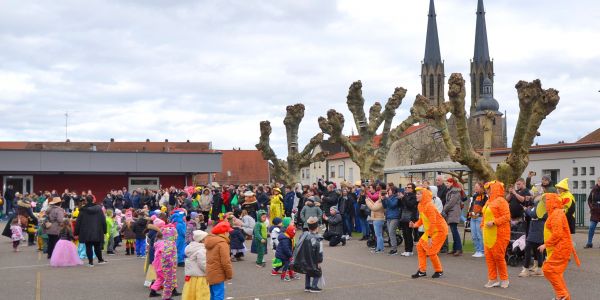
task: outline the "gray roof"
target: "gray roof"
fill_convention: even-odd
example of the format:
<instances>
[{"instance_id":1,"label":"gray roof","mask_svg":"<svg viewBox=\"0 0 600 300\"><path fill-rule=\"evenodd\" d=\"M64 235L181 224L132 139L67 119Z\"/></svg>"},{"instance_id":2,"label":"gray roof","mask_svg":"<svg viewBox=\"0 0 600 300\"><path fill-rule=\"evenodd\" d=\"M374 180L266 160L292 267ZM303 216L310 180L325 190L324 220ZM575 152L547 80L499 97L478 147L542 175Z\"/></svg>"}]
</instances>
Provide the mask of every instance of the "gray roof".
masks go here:
<instances>
[{"instance_id":1,"label":"gray roof","mask_svg":"<svg viewBox=\"0 0 600 300\"><path fill-rule=\"evenodd\" d=\"M437 172L446 171L471 171L468 167L461 164L457 162L449 161L441 161L443 162L425 163L427 164L412 165L387 168L384 169L384 174L407 173Z\"/></svg>"},{"instance_id":2,"label":"gray roof","mask_svg":"<svg viewBox=\"0 0 600 300\"><path fill-rule=\"evenodd\" d=\"M477 103L476 110L477 114L483 113L486 111L493 111L499 113L499 104L497 100L493 98L493 82L487 77L483 80L483 85L481 89L481 95Z\"/></svg>"},{"instance_id":3,"label":"gray roof","mask_svg":"<svg viewBox=\"0 0 600 300\"><path fill-rule=\"evenodd\" d=\"M429 64L433 65L442 63L441 58L437 26L435 9L433 0L430 0L430 5L429 9L427 30L424 61L424 64Z\"/></svg>"},{"instance_id":4,"label":"gray roof","mask_svg":"<svg viewBox=\"0 0 600 300\"><path fill-rule=\"evenodd\" d=\"M474 54L473 61L476 62L481 62L481 63L490 61L487 34L485 18L485 12L484 7L483 0L478 0L476 27L475 43L474 50Z\"/></svg>"}]
</instances>

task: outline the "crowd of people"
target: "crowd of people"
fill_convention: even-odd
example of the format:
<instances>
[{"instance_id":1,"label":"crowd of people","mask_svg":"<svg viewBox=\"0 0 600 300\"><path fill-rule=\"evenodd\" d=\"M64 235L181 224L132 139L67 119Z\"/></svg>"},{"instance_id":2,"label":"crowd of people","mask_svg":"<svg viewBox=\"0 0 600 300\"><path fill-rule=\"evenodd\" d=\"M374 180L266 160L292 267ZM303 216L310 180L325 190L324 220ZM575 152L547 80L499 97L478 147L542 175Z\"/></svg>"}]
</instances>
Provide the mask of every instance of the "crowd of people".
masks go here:
<instances>
[{"instance_id":1,"label":"crowd of people","mask_svg":"<svg viewBox=\"0 0 600 300\"><path fill-rule=\"evenodd\" d=\"M358 181L337 186L333 183L321 180L311 185L258 185L220 186L215 183L205 186L151 190L112 190L103 198L97 197L90 191L79 193L67 190L60 194L53 190L24 196L8 187L1 202L6 207L7 225L2 234L12 239L14 251L19 251L20 242L25 240L47 254L52 266L75 266L87 259L87 265L93 267L95 257L100 265L106 263L105 255L115 255L121 251L145 259L144 285L149 288L151 297L161 296L166 300L178 295L177 267L184 267L186 279L183 289L183 299L225 299L225 282L233 277L233 262L245 260L248 255L245 240L251 241L250 252L256 254L256 266L261 269L266 267L264 256L269 249L274 252L270 273L284 281L299 279L298 273L305 274L305 292L320 292L319 282L322 276L323 239L332 247L345 246L355 232L360 232L373 254L384 253L385 235L390 245L389 256L397 255L399 243L404 243L404 251L399 255L409 257L417 251L418 269L412 278L427 277L427 257L431 261L434 271L432 278L441 278L444 274L439 252L460 257L463 253L459 223L470 229L475 251L473 257L484 257L488 268L486 288L509 287L506 258L519 248L524 268L518 277L545 276L554 287L557 299L568 299L569 295L562 275L572 255L579 264L571 238L575 228L575 202L566 179L553 186L548 177L543 177L540 186L531 185L533 173L526 179L519 179L505 190L502 182L475 183L472 196L468 196L458 179L438 176L433 184L427 181L406 184L405 188L388 183ZM587 199L592 217L587 248L591 248L594 230L600 218L600 178ZM296 237L296 228L304 232Z\"/></svg>"}]
</instances>

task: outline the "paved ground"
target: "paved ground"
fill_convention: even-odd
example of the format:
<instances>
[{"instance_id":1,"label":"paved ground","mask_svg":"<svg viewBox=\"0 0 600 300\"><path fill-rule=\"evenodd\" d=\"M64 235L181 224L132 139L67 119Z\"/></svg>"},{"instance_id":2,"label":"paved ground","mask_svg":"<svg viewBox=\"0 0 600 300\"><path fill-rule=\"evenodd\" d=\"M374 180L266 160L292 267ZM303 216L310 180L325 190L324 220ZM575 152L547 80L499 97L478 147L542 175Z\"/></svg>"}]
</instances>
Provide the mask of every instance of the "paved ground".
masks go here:
<instances>
[{"instance_id":1,"label":"paved ground","mask_svg":"<svg viewBox=\"0 0 600 300\"><path fill-rule=\"evenodd\" d=\"M416 270L416 257L405 257L370 254L364 243L352 239L346 247L325 248L324 278L326 283L322 294L308 294L303 292L304 280L283 282L269 274L269 269L257 269L253 263L254 255L249 255L247 261L234 263L235 279L226 285L228 299L415 299L419 297L426 299L550 299L553 295L550 286L544 278L517 278L520 268L509 267L511 285L509 289L486 289L482 287L486 280L486 268L483 259L476 259L466 255L462 257L441 256L445 271L445 278L434 280L430 278L414 280L408 277ZM3 237L0 241L0 299L147 299L148 291L143 285L142 260L123 255L109 256L109 264L95 267L52 268L48 266L48 261L32 247L23 247L23 252L13 254L9 239ZM578 250L583 264L581 268L570 266L565 277L575 299L600 299L600 248ZM577 234L578 245L583 245L584 234ZM183 269L179 268L179 282L183 284ZM269 252L268 259L273 257Z\"/></svg>"}]
</instances>

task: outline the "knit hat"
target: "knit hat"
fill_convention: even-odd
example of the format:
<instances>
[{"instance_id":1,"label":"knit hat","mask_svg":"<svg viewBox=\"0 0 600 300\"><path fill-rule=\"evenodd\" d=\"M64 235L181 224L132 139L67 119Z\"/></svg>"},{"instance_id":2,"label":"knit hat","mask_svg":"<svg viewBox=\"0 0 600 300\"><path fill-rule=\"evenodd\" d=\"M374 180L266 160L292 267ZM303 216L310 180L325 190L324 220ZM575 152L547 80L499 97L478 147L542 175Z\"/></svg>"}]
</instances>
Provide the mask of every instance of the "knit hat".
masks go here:
<instances>
[{"instance_id":1,"label":"knit hat","mask_svg":"<svg viewBox=\"0 0 600 300\"><path fill-rule=\"evenodd\" d=\"M336 212L337 214L339 211L337 206L333 206L329 208L331 209L329 210L332 210Z\"/></svg>"},{"instance_id":2,"label":"knit hat","mask_svg":"<svg viewBox=\"0 0 600 300\"><path fill-rule=\"evenodd\" d=\"M283 217L282 223L282 227L285 228L289 227L292 222L292 219L289 217L285 217L284 219Z\"/></svg>"},{"instance_id":3,"label":"knit hat","mask_svg":"<svg viewBox=\"0 0 600 300\"><path fill-rule=\"evenodd\" d=\"M272 222L274 226L276 226L282 223L282 219L278 217L274 218Z\"/></svg>"},{"instance_id":4,"label":"knit hat","mask_svg":"<svg viewBox=\"0 0 600 300\"><path fill-rule=\"evenodd\" d=\"M233 231L230 224L226 221L223 221L215 225L211 231L212 234L221 234L228 233L232 231Z\"/></svg>"},{"instance_id":5,"label":"knit hat","mask_svg":"<svg viewBox=\"0 0 600 300\"><path fill-rule=\"evenodd\" d=\"M200 230L197 230L193 231L193 240L197 242L202 242L207 235L208 237L208 233L204 231Z\"/></svg>"},{"instance_id":6,"label":"knit hat","mask_svg":"<svg viewBox=\"0 0 600 300\"><path fill-rule=\"evenodd\" d=\"M191 212L190 216L193 220L194 219L198 217L198 213L196 212Z\"/></svg>"}]
</instances>

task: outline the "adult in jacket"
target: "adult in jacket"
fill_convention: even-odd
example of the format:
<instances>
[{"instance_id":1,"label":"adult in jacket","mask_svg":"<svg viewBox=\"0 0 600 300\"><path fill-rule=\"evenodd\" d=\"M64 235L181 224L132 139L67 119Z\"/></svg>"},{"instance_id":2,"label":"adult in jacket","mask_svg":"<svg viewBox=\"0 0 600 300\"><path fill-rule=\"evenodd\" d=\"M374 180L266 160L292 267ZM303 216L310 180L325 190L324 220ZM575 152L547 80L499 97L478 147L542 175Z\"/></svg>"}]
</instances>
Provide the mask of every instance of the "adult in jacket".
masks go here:
<instances>
[{"instance_id":1,"label":"adult in jacket","mask_svg":"<svg viewBox=\"0 0 600 300\"><path fill-rule=\"evenodd\" d=\"M310 217L314 217L318 219L319 220L321 220L323 213L323 212L319 206L315 204L315 196L312 196L307 199L305 205L300 213L300 217L302 221L304 230L308 230L308 225L307 221Z\"/></svg>"},{"instance_id":2,"label":"adult in jacket","mask_svg":"<svg viewBox=\"0 0 600 300\"><path fill-rule=\"evenodd\" d=\"M451 230L453 239L452 251L448 252L448 254L453 254L454 256L458 256L462 255L462 244L460 234L458 230L458 223L460 223L460 217L462 212L461 205L462 199L464 196L464 192L460 184L455 178L450 177L446 180L445 185L448 190L446 196L446 201L442 213L448 224Z\"/></svg>"},{"instance_id":3,"label":"adult in jacket","mask_svg":"<svg viewBox=\"0 0 600 300\"><path fill-rule=\"evenodd\" d=\"M399 201L400 215L399 225L402 229L402 232L405 245L405 252L400 255L405 256L412 256L413 254L414 242L419 240L418 228L412 228L409 225L410 222L416 222L419 218L418 203L416 195L416 186L413 182L406 185L404 193L399 193L398 197Z\"/></svg>"},{"instance_id":4,"label":"adult in jacket","mask_svg":"<svg viewBox=\"0 0 600 300\"><path fill-rule=\"evenodd\" d=\"M590 210L590 222L588 234L588 240L585 248L593 248L593 239L595 231L597 225L600 221L600 178L599 178L589 194L587 201L588 206Z\"/></svg>"},{"instance_id":5,"label":"adult in jacket","mask_svg":"<svg viewBox=\"0 0 600 300\"><path fill-rule=\"evenodd\" d=\"M386 219L388 232L388 236L390 237L391 244L391 248L388 255L396 255L398 242L396 236L396 231L399 225L400 211L398 198L394 189L388 197L383 199L382 204L385 210Z\"/></svg>"},{"instance_id":6,"label":"adult in jacket","mask_svg":"<svg viewBox=\"0 0 600 300\"><path fill-rule=\"evenodd\" d=\"M446 239L448 232L447 226L443 218L433 203L433 195L431 191L425 188L418 188L416 196L418 203L419 219L415 222L409 222L410 227L416 229L423 225L425 231L417 244L417 249L419 268L417 272L411 278L418 278L427 276L426 272L427 266L426 260L428 256L436 272L432 276L432 278L438 278L443 276L443 268L439 258L438 254Z\"/></svg>"},{"instance_id":7,"label":"adult in jacket","mask_svg":"<svg viewBox=\"0 0 600 300\"><path fill-rule=\"evenodd\" d=\"M505 255L506 249L510 239L510 221L511 219L509 205L505 197L504 183L497 181L493 181L485 184L485 188L489 198L482 210L483 216L483 220L481 225L484 245L484 250L486 262L488 270L488 281L485 287L490 288L499 286L506 289L509 285L509 281Z\"/></svg>"},{"instance_id":8,"label":"adult in jacket","mask_svg":"<svg viewBox=\"0 0 600 300\"><path fill-rule=\"evenodd\" d=\"M546 207L548 215L544 230L544 244L537 249L542 253L545 249L547 253L547 258L542 268L545 277L552 285L556 295L555 299L571 299L563 275L573 254L576 264L580 267L580 261L575 251L571 237L569 225L564 210L564 203L558 195L551 193L546 194Z\"/></svg>"},{"instance_id":9,"label":"adult in jacket","mask_svg":"<svg viewBox=\"0 0 600 300\"><path fill-rule=\"evenodd\" d=\"M385 219L385 209L383 208L382 201L385 197L384 192L380 192L378 200L374 201L369 197L367 197L366 202L367 206L371 211L371 219L373 222L373 226L375 234L376 240L376 245L374 253L381 253L384 251L383 228L384 223Z\"/></svg>"},{"instance_id":10,"label":"adult in jacket","mask_svg":"<svg viewBox=\"0 0 600 300\"><path fill-rule=\"evenodd\" d=\"M338 212L337 206L331 206L329 216L323 215L324 220L328 222L330 228L324 233L323 238L329 241L329 246L332 247L337 246L341 242L344 246L346 243L346 239L343 235L343 225L342 216Z\"/></svg>"},{"instance_id":11,"label":"adult in jacket","mask_svg":"<svg viewBox=\"0 0 600 300\"><path fill-rule=\"evenodd\" d=\"M327 184L327 190L323 195L321 203L322 205L322 210L323 210L325 214L329 216L329 209L333 206L337 206L338 204L338 200L339 196L337 192L334 189L334 188L333 184L329 184L328 186Z\"/></svg>"},{"instance_id":12,"label":"adult in jacket","mask_svg":"<svg viewBox=\"0 0 600 300\"><path fill-rule=\"evenodd\" d=\"M94 198L89 194L86 198L86 204L79 210L79 214L75 226L75 235L79 237L79 242L85 244L86 252L89 262L89 266L93 266L93 259L95 253L97 255L99 265L105 263L105 262L102 256L102 248L105 234L107 233L107 226L105 217L102 210L101 206L94 204Z\"/></svg>"},{"instance_id":13,"label":"adult in jacket","mask_svg":"<svg viewBox=\"0 0 600 300\"><path fill-rule=\"evenodd\" d=\"M339 197L339 202L338 206L339 212L342 218L343 224L343 235L349 238L351 235L353 230L353 226L352 219L354 215L354 204L356 201L356 195L350 192L349 192L347 188L343 188L341 197Z\"/></svg>"},{"instance_id":14,"label":"adult in jacket","mask_svg":"<svg viewBox=\"0 0 600 300\"><path fill-rule=\"evenodd\" d=\"M290 217L293 209L294 204L294 200L296 196L296 194L292 189L290 185L286 186L285 191L286 192L284 196L283 203L285 214L285 216Z\"/></svg>"},{"instance_id":15,"label":"adult in jacket","mask_svg":"<svg viewBox=\"0 0 600 300\"><path fill-rule=\"evenodd\" d=\"M212 211L211 218L215 224L219 221L219 214L223 212L222 211L223 199L219 189L214 189L213 192L212 201L213 199L212 207Z\"/></svg>"}]
</instances>

